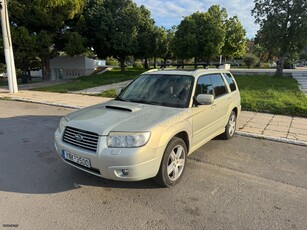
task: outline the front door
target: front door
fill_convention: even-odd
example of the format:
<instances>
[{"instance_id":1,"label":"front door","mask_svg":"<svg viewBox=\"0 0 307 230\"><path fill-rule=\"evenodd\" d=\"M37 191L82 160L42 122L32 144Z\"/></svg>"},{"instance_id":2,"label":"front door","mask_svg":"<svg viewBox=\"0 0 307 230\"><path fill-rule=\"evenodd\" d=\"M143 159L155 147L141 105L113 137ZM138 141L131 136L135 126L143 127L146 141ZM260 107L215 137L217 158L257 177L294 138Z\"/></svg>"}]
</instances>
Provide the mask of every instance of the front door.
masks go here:
<instances>
[{"instance_id":1,"label":"front door","mask_svg":"<svg viewBox=\"0 0 307 230\"><path fill-rule=\"evenodd\" d=\"M210 133L213 133L215 129L214 124L214 122L216 118L215 114L216 112L216 108L213 103L212 105L195 105L192 109L193 135L192 142L192 146L196 146L196 148L204 142L205 137L211 136L210 135ZM199 94L209 94L213 95L213 88L210 77L211 76L207 75L199 77L196 87L194 95L195 100L197 96Z\"/></svg>"}]
</instances>

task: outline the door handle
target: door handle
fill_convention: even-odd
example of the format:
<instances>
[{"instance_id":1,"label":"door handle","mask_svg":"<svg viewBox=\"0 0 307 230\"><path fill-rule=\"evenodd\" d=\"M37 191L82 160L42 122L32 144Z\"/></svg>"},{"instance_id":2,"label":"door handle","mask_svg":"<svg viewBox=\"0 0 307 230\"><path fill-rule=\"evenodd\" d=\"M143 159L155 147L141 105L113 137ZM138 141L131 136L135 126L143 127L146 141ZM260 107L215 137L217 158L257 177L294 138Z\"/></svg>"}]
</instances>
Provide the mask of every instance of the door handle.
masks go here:
<instances>
[{"instance_id":1,"label":"door handle","mask_svg":"<svg viewBox=\"0 0 307 230\"><path fill-rule=\"evenodd\" d=\"M213 110L216 106L216 104L212 104L211 107Z\"/></svg>"}]
</instances>

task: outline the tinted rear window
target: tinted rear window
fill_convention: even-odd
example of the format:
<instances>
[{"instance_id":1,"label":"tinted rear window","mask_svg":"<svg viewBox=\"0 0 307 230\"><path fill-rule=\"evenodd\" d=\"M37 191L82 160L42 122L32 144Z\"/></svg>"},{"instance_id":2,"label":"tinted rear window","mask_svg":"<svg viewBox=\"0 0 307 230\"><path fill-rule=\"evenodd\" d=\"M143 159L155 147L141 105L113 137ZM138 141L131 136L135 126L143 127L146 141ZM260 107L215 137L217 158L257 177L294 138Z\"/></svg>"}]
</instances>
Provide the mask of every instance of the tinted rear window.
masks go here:
<instances>
[{"instance_id":1,"label":"tinted rear window","mask_svg":"<svg viewBox=\"0 0 307 230\"><path fill-rule=\"evenodd\" d=\"M232 76L230 76L232 75L228 73L224 73L225 78L229 85L232 92L236 90L236 88L237 90L236 85Z\"/></svg>"}]
</instances>

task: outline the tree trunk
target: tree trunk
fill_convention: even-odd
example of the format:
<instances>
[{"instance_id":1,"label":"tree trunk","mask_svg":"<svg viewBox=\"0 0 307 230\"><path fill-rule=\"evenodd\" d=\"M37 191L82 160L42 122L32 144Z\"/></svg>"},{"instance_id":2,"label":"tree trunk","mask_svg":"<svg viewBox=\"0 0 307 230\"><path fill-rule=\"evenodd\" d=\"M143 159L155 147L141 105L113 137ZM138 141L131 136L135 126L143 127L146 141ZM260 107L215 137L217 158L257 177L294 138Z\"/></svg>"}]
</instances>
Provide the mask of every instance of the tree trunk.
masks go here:
<instances>
[{"instance_id":1,"label":"tree trunk","mask_svg":"<svg viewBox=\"0 0 307 230\"><path fill-rule=\"evenodd\" d=\"M50 80L50 58L48 54L47 56L43 57L42 60L42 77L44 81Z\"/></svg>"},{"instance_id":2,"label":"tree trunk","mask_svg":"<svg viewBox=\"0 0 307 230\"><path fill-rule=\"evenodd\" d=\"M276 71L275 76L283 76L283 71L285 58L284 56L280 56L277 63L277 67Z\"/></svg>"},{"instance_id":3,"label":"tree trunk","mask_svg":"<svg viewBox=\"0 0 307 230\"><path fill-rule=\"evenodd\" d=\"M195 57L194 60L194 68L197 69L197 57Z\"/></svg>"},{"instance_id":4,"label":"tree trunk","mask_svg":"<svg viewBox=\"0 0 307 230\"><path fill-rule=\"evenodd\" d=\"M156 58L157 60L157 55L154 55L154 69L158 68L157 67L156 61L157 63Z\"/></svg>"},{"instance_id":5,"label":"tree trunk","mask_svg":"<svg viewBox=\"0 0 307 230\"><path fill-rule=\"evenodd\" d=\"M27 72L28 74L27 73L29 81L32 81L31 71L30 67L28 70L27 68Z\"/></svg>"},{"instance_id":6,"label":"tree trunk","mask_svg":"<svg viewBox=\"0 0 307 230\"><path fill-rule=\"evenodd\" d=\"M148 60L146 56L145 59L144 68L148 70L149 68L148 64Z\"/></svg>"},{"instance_id":7,"label":"tree trunk","mask_svg":"<svg viewBox=\"0 0 307 230\"><path fill-rule=\"evenodd\" d=\"M121 72L124 73L125 73L126 70L125 65L125 57L120 57L120 64Z\"/></svg>"}]
</instances>

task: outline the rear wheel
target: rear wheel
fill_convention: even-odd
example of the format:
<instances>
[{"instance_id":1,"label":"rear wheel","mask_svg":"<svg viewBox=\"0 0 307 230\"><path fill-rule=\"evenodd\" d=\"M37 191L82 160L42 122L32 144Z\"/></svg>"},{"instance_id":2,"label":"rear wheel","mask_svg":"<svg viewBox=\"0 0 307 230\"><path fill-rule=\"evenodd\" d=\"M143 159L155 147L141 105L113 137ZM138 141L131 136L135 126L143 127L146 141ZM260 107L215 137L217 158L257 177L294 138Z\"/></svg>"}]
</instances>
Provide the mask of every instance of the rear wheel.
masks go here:
<instances>
[{"instance_id":1,"label":"rear wheel","mask_svg":"<svg viewBox=\"0 0 307 230\"><path fill-rule=\"evenodd\" d=\"M171 187L175 185L182 177L185 168L187 155L187 150L185 142L181 139L177 137L173 137L175 138L172 138L167 147L164 153L158 174L157 175L154 179L156 182L164 187Z\"/></svg>"},{"instance_id":2,"label":"rear wheel","mask_svg":"<svg viewBox=\"0 0 307 230\"><path fill-rule=\"evenodd\" d=\"M228 122L225 128L225 132L222 135L223 138L229 140L227 139L231 139L234 136L236 128L237 118L236 113L233 111L232 111L228 120Z\"/></svg>"}]
</instances>

